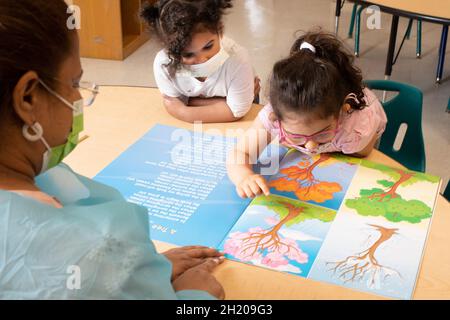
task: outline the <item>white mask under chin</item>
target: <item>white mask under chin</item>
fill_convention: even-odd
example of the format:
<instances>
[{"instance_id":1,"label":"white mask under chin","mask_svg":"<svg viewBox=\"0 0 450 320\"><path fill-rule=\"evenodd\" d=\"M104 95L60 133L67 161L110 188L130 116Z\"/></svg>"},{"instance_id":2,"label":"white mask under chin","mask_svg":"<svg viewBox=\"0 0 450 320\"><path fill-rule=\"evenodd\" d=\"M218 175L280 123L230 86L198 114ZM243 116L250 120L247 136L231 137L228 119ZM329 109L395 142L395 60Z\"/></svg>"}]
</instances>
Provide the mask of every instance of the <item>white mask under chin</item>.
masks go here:
<instances>
[{"instance_id":1,"label":"white mask under chin","mask_svg":"<svg viewBox=\"0 0 450 320\"><path fill-rule=\"evenodd\" d=\"M203 77L209 77L217 71L226 61L229 57L229 54L225 50L221 43L221 48L219 52L204 63L193 65L183 65L181 69L177 73L177 75L194 77L198 78Z\"/></svg>"},{"instance_id":2,"label":"white mask under chin","mask_svg":"<svg viewBox=\"0 0 450 320\"><path fill-rule=\"evenodd\" d=\"M290 147L295 149L305 154L310 155L315 155L323 153L327 151L332 144L331 142L327 142L329 143L322 144L318 146L314 149L308 149L303 147L291 145Z\"/></svg>"}]
</instances>

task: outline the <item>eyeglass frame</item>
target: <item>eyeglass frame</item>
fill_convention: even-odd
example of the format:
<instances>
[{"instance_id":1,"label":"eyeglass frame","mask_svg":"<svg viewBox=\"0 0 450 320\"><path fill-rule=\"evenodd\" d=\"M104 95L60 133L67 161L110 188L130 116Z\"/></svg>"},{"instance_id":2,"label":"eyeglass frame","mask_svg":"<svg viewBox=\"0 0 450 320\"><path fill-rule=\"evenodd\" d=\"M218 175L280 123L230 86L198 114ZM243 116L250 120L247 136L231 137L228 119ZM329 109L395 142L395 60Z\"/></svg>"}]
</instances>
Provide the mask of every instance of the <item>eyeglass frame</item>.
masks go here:
<instances>
[{"instance_id":1,"label":"eyeglass frame","mask_svg":"<svg viewBox=\"0 0 450 320\"><path fill-rule=\"evenodd\" d=\"M80 81L80 82L73 86L72 86L74 89L81 90L79 89L88 91L92 94L92 98L90 98L88 102L83 97L84 107L91 107L95 100L97 95L100 93L97 84L93 82L87 81ZM39 79L40 84L44 86L47 90L62 100L65 104L69 106L73 104L68 101L58 93L47 85L43 80L39 78L38 81ZM64 84L62 81L56 78L51 78L63 84Z\"/></svg>"},{"instance_id":2,"label":"eyeglass frame","mask_svg":"<svg viewBox=\"0 0 450 320\"><path fill-rule=\"evenodd\" d=\"M314 139L313 138L321 135L330 134L336 135L340 128L339 125L339 120L336 120L336 128L334 129L328 130L310 135L294 134L285 132L284 128L283 128L280 120L277 120L278 127L280 134L279 138L280 142L289 142L288 139L292 141L291 139L304 139L306 140L302 143L297 143L300 145L304 145L310 141Z\"/></svg>"}]
</instances>

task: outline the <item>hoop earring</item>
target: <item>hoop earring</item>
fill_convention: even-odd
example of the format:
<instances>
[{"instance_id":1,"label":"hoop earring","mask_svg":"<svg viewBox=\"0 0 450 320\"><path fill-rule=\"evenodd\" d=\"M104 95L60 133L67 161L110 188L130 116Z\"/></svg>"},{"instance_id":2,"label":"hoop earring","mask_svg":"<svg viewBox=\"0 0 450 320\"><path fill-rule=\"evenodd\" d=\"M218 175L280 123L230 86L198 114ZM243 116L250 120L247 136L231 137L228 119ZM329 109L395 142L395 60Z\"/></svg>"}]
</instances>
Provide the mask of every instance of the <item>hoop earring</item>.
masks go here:
<instances>
[{"instance_id":1,"label":"hoop earring","mask_svg":"<svg viewBox=\"0 0 450 320\"><path fill-rule=\"evenodd\" d=\"M24 138L31 142L35 142L39 140L43 137L43 129L41 125L37 122L36 122L31 126L30 126L26 124L23 126L22 131ZM29 128L30 129L35 133L34 135L29 132Z\"/></svg>"}]
</instances>

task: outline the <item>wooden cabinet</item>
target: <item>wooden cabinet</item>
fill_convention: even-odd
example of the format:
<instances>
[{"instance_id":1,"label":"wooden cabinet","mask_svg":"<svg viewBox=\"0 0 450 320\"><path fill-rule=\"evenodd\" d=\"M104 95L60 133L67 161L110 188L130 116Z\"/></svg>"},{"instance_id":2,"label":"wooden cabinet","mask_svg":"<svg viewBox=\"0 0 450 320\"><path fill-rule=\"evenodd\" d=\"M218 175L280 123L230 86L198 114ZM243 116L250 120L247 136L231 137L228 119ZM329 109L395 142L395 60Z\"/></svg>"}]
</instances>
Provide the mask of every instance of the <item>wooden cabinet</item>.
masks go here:
<instances>
[{"instance_id":1,"label":"wooden cabinet","mask_svg":"<svg viewBox=\"0 0 450 320\"><path fill-rule=\"evenodd\" d=\"M139 13L146 0L72 0L73 4L79 6L81 14L81 29L79 30L80 40L80 50L82 58L83 57L118 60L123 60L136 50L150 38L145 25L139 18Z\"/></svg>"}]
</instances>

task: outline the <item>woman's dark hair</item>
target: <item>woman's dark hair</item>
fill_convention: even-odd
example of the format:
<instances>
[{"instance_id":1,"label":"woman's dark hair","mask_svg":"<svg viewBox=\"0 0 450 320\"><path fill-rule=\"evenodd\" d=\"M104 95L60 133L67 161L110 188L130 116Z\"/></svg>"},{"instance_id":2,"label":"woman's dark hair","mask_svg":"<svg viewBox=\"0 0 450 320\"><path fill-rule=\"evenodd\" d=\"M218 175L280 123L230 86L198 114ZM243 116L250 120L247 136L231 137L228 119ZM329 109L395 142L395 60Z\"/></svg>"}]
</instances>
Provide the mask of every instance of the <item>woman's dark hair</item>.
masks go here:
<instances>
[{"instance_id":1,"label":"woman's dark hair","mask_svg":"<svg viewBox=\"0 0 450 320\"><path fill-rule=\"evenodd\" d=\"M215 33L222 33L223 29L222 17L227 9L232 7L232 0L159 0L152 4L146 3L141 13L141 16L157 34L160 39L167 50L170 60L167 66L170 74L173 76L180 66L183 51L190 43L192 39L192 35L197 32L208 31Z\"/></svg>"},{"instance_id":2,"label":"woman's dark hair","mask_svg":"<svg viewBox=\"0 0 450 320\"><path fill-rule=\"evenodd\" d=\"M43 81L51 85L55 85L54 79L57 75L59 69L65 58L69 56L72 49L72 43L71 32L67 26L68 15L66 3L62 0L0 0L0 121L3 117L4 112L12 112L12 108L8 108L12 102L12 94L17 83L24 74L30 71L35 71Z\"/></svg>"},{"instance_id":3,"label":"woman's dark hair","mask_svg":"<svg viewBox=\"0 0 450 320\"><path fill-rule=\"evenodd\" d=\"M284 111L301 113L314 118L325 119L331 115L338 116L343 104L348 103L351 108L349 112L361 109L365 107L361 69L353 65L354 57L333 34L319 30L308 32L296 40L291 49L290 56L278 62L274 65L270 83L270 100L276 116L281 120ZM304 41L314 46L316 52L304 48L300 50L300 46ZM353 99L345 99L349 93L354 93L359 102Z\"/></svg>"}]
</instances>

